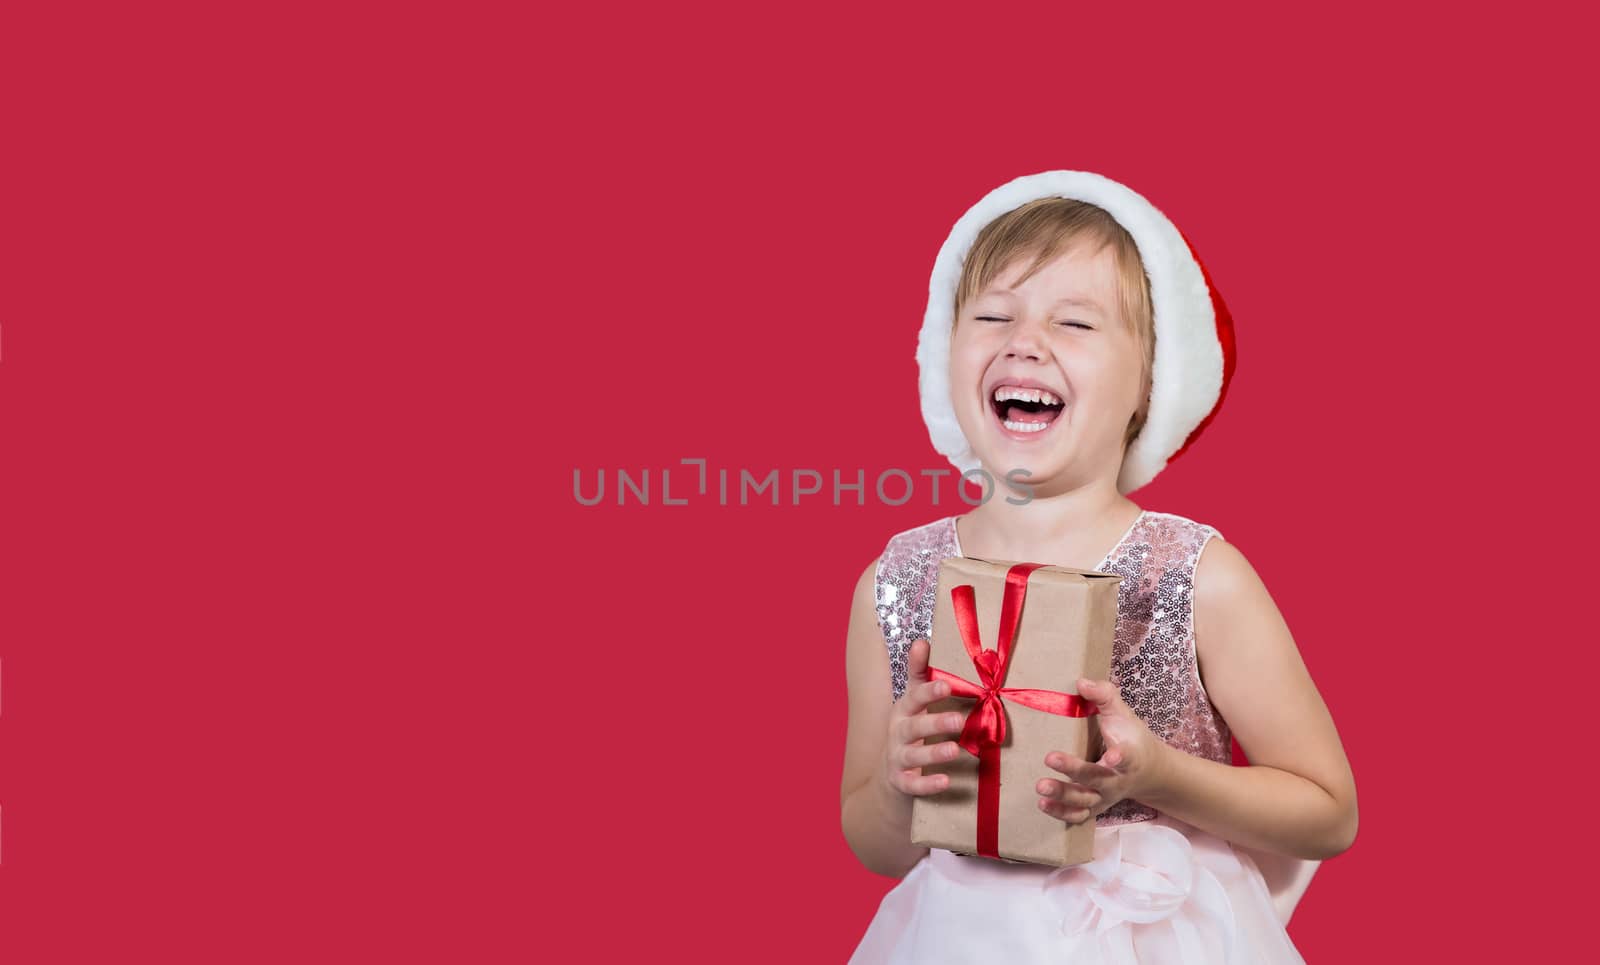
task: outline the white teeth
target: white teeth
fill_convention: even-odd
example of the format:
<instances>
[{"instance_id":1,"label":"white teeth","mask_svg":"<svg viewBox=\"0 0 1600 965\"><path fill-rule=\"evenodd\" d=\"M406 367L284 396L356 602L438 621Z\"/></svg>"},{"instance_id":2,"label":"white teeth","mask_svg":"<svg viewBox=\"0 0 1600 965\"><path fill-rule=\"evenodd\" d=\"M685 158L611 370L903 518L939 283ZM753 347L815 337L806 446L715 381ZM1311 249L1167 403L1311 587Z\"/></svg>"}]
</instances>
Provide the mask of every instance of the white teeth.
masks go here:
<instances>
[{"instance_id":1,"label":"white teeth","mask_svg":"<svg viewBox=\"0 0 1600 965\"><path fill-rule=\"evenodd\" d=\"M1023 432L1037 432L1049 427L1050 423L1018 422L1007 420L1002 423L1008 430Z\"/></svg>"},{"instance_id":2,"label":"white teeth","mask_svg":"<svg viewBox=\"0 0 1600 965\"><path fill-rule=\"evenodd\" d=\"M1057 396L1047 390L1027 389L1011 386L1001 386L994 391L993 398L997 402L1012 401L1021 401L1054 405L1064 404Z\"/></svg>"}]
</instances>

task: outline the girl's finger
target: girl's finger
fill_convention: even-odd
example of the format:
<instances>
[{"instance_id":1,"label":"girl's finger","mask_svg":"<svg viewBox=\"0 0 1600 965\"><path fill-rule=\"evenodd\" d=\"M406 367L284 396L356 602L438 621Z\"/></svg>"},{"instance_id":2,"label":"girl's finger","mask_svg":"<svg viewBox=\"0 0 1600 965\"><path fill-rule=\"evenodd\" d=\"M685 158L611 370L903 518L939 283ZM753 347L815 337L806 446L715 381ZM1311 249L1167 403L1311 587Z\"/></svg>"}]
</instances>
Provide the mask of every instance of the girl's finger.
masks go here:
<instances>
[{"instance_id":1,"label":"girl's finger","mask_svg":"<svg viewBox=\"0 0 1600 965\"><path fill-rule=\"evenodd\" d=\"M947 763L958 759L965 751L954 741L942 741L934 743L926 743L909 747L905 755L906 767L920 767L932 764Z\"/></svg>"},{"instance_id":2,"label":"girl's finger","mask_svg":"<svg viewBox=\"0 0 1600 965\"><path fill-rule=\"evenodd\" d=\"M902 747L916 747L917 742L962 730L962 714L918 714L913 717L903 717L890 725L890 735L894 742ZM907 762L900 767L915 767ZM945 742L954 745L954 740Z\"/></svg>"},{"instance_id":3,"label":"girl's finger","mask_svg":"<svg viewBox=\"0 0 1600 965\"><path fill-rule=\"evenodd\" d=\"M1126 708L1121 703L1120 686L1112 683L1108 680L1095 680L1088 678L1080 678L1077 685L1081 695L1093 701L1102 712L1120 712Z\"/></svg>"},{"instance_id":4,"label":"girl's finger","mask_svg":"<svg viewBox=\"0 0 1600 965\"><path fill-rule=\"evenodd\" d=\"M1064 752L1052 752L1045 757L1046 766L1072 777L1075 781L1092 787L1095 781L1106 778L1119 776L1117 771L1104 765L1088 762Z\"/></svg>"},{"instance_id":5,"label":"girl's finger","mask_svg":"<svg viewBox=\"0 0 1600 965\"><path fill-rule=\"evenodd\" d=\"M933 794L947 789L949 780L948 776L943 774L935 774L927 775L908 771L903 773L899 785L899 790L909 795L919 796Z\"/></svg>"},{"instance_id":6,"label":"girl's finger","mask_svg":"<svg viewBox=\"0 0 1600 965\"><path fill-rule=\"evenodd\" d=\"M1048 814L1068 824L1081 824L1090 819L1091 813L1089 809L1072 806L1040 797L1040 809Z\"/></svg>"},{"instance_id":7,"label":"girl's finger","mask_svg":"<svg viewBox=\"0 0 1600 965\"><path fill-rule=\"evenodd\" d=\"M925 681L907 689L897 707L907 716L919 713L934 701L948 695L950 686L942 681Z\"/></svg>"},{"instance_id":8,"label":"girl's finger","mask_svg":"<svg viewBox=\"0 0 1600 965\"><path fill-rule=\"evenodd\" d=\"M919 639L912 642L907 654L907 667L908 681L923 681L929 679L928 668L931 645L926 639Z\"/></svg>"},{"instance_id":9,"label":"girl's finger","mask_svg":"<svg viewBox=\"0 0 1600 965\"><path fill-rule=\"evenodd\" d=\"M1097 790L1076 784L1068 784L1045 777L1036 783L1036 790L1041 797L1059 801L1065 804L1076 807L1094 807L1103 797Z\"/></svg>"},{"instance_id":10,"label":"girl's finger","mask_svg":"<svg viewBox=\"0 0 1600 965\"><path fill-rule=\"evenodd\" d=\"M911 719L910 732L912 739L933 737L961 732L964 726L964 718L959 713L945 713L939 714L925 713Z\"/></svg>"}]
</instances>

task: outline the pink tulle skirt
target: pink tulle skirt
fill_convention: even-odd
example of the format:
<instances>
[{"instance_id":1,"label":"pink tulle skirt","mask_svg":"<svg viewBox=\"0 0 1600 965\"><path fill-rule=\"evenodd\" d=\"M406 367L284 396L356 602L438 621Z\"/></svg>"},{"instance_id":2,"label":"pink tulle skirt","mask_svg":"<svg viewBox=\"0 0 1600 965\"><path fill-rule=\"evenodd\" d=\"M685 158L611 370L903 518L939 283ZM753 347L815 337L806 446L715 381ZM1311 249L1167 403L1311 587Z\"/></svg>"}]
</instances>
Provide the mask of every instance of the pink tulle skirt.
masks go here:
<instances>
[{"instance_id":1,"label":"pink tulle skirt","mask_svg":"<svg viewBox=\"0 0 1600 965\"><path fill-rule=\"evenodd\" d=\"M850 961L852 965L935 965L1065 963L1079 965L1287 965L1304 962L1284 928L1318 863L1248 850L1163 814L1153 820L1097 828L1094 861L1066 868L1006 863L933 849L886 896Z\"/></svg>"}]
</instances>

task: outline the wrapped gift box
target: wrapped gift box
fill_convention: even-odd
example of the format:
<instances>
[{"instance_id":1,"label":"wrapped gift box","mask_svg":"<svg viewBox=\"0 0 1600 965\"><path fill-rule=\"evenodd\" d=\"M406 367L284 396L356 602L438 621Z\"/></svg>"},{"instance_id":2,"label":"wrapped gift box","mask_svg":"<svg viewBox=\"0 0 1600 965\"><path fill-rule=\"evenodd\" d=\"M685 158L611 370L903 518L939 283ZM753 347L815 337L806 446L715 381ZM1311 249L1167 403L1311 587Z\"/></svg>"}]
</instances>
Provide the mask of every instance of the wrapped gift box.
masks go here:
<instances>
[{"instance_id":1,"label":"wrapped gift box","mask_svg":"<svg viewBox=\"0 0 1600 965\"><path fill-rule=\"evenodd\" d=\"M1049 751L1063 751L1092 762L1102 756L1103 743L1092 703L1075 692L1078 678L1109 680L1121 577L1095 571L957 556L941 562L931 641L930 666L936 678L951 682L953 696L931 703L929 713L960 711L968 722L959 738L968 751L953 761L925 766L922 773L947 773L951 782L943 792L913 798L912 844L1000 860L1062 866L1093 860L1094 820L1072 827L1039 809L1036 782L1042 777L1068 780L1043 762Z\"/></svg>"}]
</instances>

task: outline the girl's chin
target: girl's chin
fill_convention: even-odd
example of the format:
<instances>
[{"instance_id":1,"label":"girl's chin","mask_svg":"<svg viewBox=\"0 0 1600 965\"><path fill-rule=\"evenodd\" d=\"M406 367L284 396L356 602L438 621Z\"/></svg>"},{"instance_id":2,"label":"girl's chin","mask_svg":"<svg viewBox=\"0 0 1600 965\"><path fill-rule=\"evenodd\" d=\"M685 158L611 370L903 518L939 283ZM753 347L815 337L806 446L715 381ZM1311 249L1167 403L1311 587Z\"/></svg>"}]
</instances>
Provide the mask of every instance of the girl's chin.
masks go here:
<instances>
[{"instance_id":1,"label":"girl's chin","mask_svg":"<svg viewBox=\"0 0 1600 965\"><path fill-rule=\"evenodd\" d=\"M1019 482L1035 482L1061 471L1072 458L1065 419L1059 416L1054 422L1041 429L1033 430L1006 427L998 418L991 418L984 427L981 451L977 453L983 466L1000 466L1002 478L1014 473Z\"/></svg>"},{"instance_id":2,"label":"girl's chin","mask_svg":"<svg viewBox=\"0 0 1600 965\"><path fill-rule=\"evenodd\" d=\"M981 465L992 472L992 467L999 467L999 475L1015 474L1019 481L1037 480L1062 471L1072 459L1070 453L1056 451L1032 445L1015 443L1005 439L989 438L975 452Z\"/></svg>"}]
</instances>

